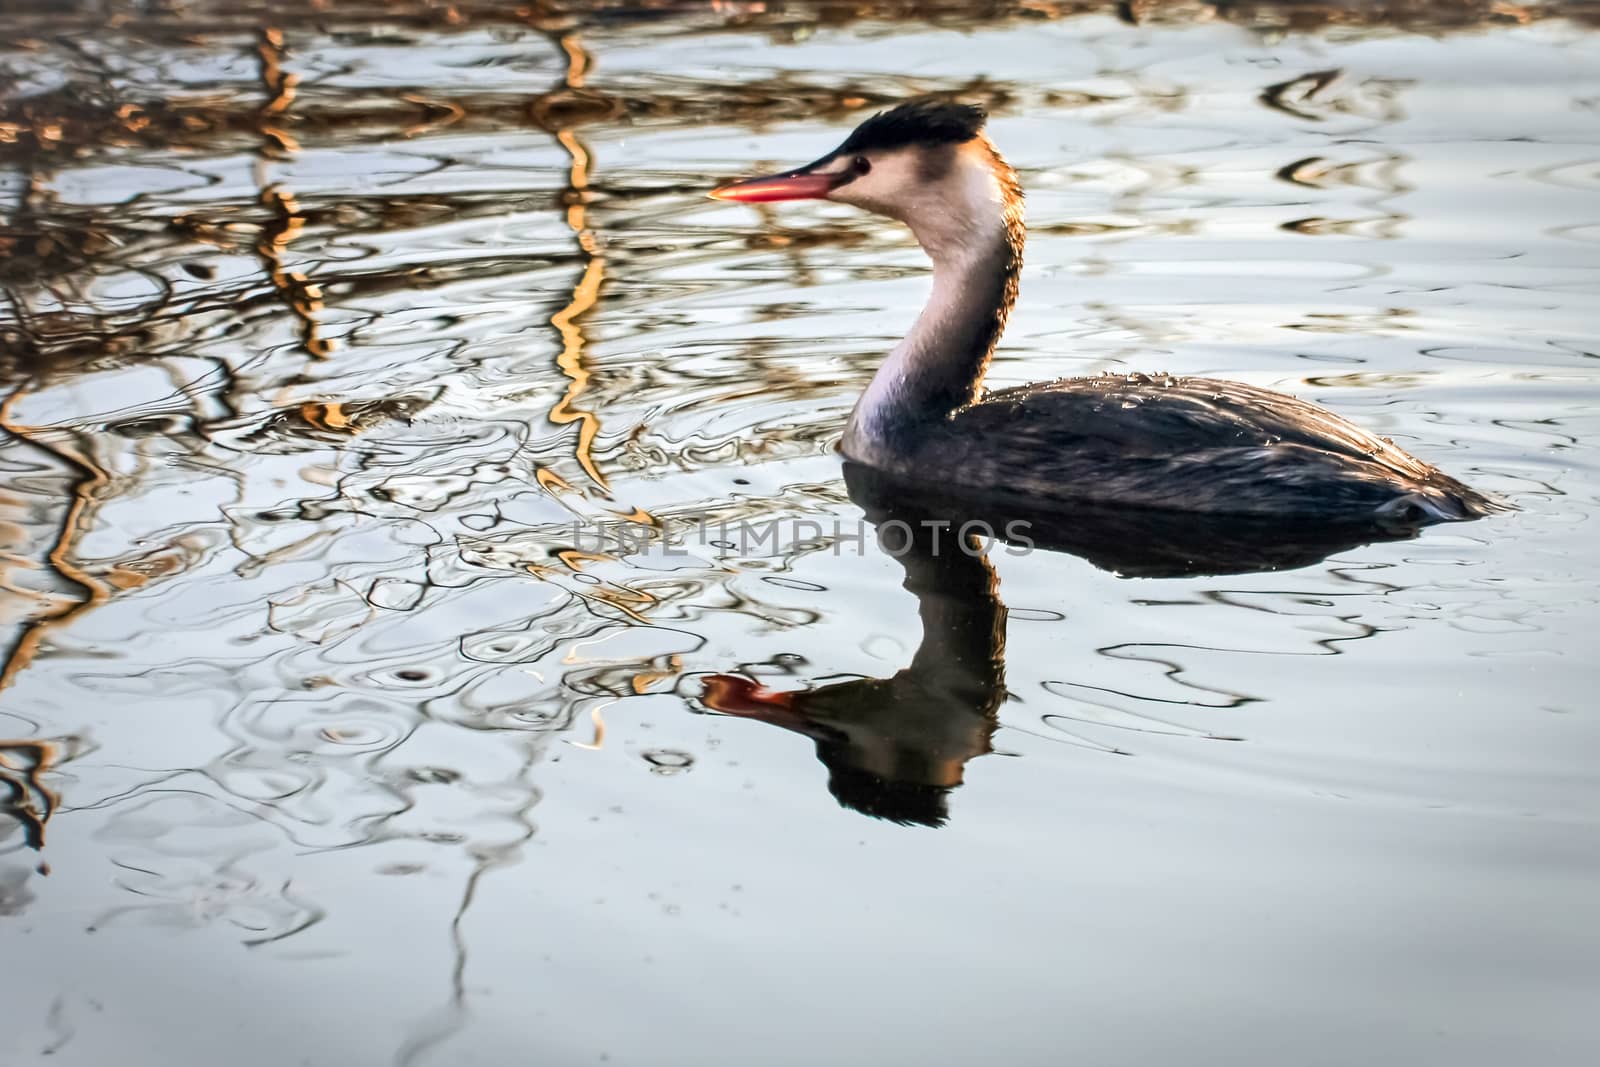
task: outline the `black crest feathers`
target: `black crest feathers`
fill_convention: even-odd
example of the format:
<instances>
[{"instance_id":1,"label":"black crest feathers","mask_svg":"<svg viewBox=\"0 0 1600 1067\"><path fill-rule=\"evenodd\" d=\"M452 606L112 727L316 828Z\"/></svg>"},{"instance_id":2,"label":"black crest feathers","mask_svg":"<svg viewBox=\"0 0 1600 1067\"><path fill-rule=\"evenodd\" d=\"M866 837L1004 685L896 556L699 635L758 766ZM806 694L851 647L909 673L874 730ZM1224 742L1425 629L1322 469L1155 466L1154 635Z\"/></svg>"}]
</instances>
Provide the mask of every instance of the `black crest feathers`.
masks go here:
<instances>
[{"instance_id":1,"label":"black crest feathers","mask_svg":"<svg viewBox=\"0 0 1600 1067\"><path fill-rule=\"evenodd\" d=\"M963 143L975 137L984 126L988 115L982 107L922 97L873 116L856 128L838 151L841 155L859 151L896 149L914 144L943 143Z\"/></svg>"}]
</instances>

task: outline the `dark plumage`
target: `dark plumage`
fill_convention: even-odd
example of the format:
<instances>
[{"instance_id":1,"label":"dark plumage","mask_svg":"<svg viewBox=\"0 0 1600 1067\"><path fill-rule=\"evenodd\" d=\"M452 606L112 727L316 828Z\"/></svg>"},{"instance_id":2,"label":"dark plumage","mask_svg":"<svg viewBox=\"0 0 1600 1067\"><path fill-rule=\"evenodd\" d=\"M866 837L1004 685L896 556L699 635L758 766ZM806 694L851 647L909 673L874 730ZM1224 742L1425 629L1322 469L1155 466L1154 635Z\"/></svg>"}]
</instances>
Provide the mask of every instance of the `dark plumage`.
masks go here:
<instances>
[{"instance_id":1,"label":"dark plumage","mask_svg":"<svg viewBox=\"0 0 1600 1067\"><path fill-rule=\"evenodd\" d=\"M905 103L869 118L855 129L835 154L893 150L916 144L960 144L975 138L986 123L987 114L981 106L924 98Z\"/></svg>"},{"instance_id":2,"label":"dark plumage","mask_svg":"<svg viewBox=\"0 0 1600 1067\"><path fill-rule=\"evenodd\" d=\"M710 710L780 726L814 739L818 759L829 768L828 791L845 807L902 825L941 826L948 818L947 794L962 784L965 764L991 750L998 709L1005 698L1004 661L1006 610L998 595L998 577L976 545L930 525L912 520L894 552L905 572L905 588L918 597L923 638L909 665L887 678L851 678L796 691L772 692L753 679L728 675L702 675L702 700ZM860 501L875 524L892 513L880 511L878 498L862 496ZM914 519L910 512L893 511L895 519Z\"/></svg>"},{"instance_id":3,"label":"dark plumage","mask_svg":"<svg viewBox=\"0 0 1600 1067\"><path fill-rule=\"evenodd\" d=\"M945 417L935 417L907 430L901 454L877 465L906 479L937 470L939 479L979 487L990 497L1051 497L1238 516L1358 516L1396 526L1476 518L1500 508L1489 498L1327 410L1288 395L1237 382L1138 374L1110 374L1023 386L993 393Z\"/></svg>"}]
</instances>

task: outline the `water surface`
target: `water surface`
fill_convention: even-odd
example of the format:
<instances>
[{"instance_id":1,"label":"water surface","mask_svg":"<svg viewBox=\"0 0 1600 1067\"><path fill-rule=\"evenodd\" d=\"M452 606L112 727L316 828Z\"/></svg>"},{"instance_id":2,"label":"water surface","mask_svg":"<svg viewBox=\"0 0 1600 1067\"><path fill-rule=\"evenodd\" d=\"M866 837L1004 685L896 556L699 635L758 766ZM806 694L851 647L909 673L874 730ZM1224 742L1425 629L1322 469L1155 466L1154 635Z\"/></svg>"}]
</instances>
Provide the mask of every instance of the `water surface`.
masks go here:
<instances>
[{"instance_id":1,"label":"water surface","mask_svg":"<svg viewBox=\"0 0 1600 1067\"><path fill-rule=\"evenodd\" d=\"M1577 1063L1595 1046L1600 944L1591 902L1600 871L1594 521L1600 490L1600 43L1589 8L1443 5L1427 20L1388 24L1312 5L1210 8L1048 4L902 7L734 3L512 10L510 5L191 4L181 13L0 7L0 428L0 1045L0 1064L843 1063ZM833 450L847 408L929 289L923 258L905 231L832 204L757 210L703 199L711 182L817 157L876 107L924 90L981 101L1027 188L1030 235L1021 302L991 375L995 384L1118 369L1232 376L1324 403L1521 510L1272 572L1129 578L1068 553L991 551L999 601L971 593L971 572L934 571L931 598L863 530ZM741 678L782 694L893 676L917 657L924 609L1007 623L991 722L918 712L879 724L914 753L940 728L964 783L943 795L944 826L902 825L840 803L812 738L707 704L708 677ZM771 541L718 537L718 522L780 531Z\"/></svg>"}]
</instances>

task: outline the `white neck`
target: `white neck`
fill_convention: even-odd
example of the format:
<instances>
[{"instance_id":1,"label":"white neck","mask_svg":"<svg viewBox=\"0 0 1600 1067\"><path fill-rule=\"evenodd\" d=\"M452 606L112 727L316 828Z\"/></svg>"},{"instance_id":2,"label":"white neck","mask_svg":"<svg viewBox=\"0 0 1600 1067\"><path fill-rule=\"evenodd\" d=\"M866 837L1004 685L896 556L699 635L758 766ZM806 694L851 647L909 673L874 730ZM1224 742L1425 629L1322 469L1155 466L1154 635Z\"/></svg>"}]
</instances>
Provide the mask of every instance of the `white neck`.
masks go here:
<instances>
[{"instance_id":1,"label":"white neck","mask_svg":"<svg viewBox=\"0 0 1600 1067\"><path fill-rule=\"evenodd\" d=\"M998 332L996 319L1003 294L1004 262L1009 253L1003 229L996 230L987 244L964 247L959 256L934 260L932 293L912 327L881 364L858 403L854 419L867 425L902 416L941 416L975 399Z\"/></svg>"},{"instance_id":2,"label":"white neck","mask_svg":"<svg viewBox=\"0 0 1600 1067\"><path fill-rule=\"evenodd\" d=\"M941 419L977 399L988 362L1015 298L1021 259L1022 226L1020 205L1014 191L1008 196L996 166L1012 181L1009 169L988 152L961 152L950 172L918 199L882 211L906 222L933 263L933 292L913 326L883 362L857 404L846 429L844 451L866 462L895 450L895 442L929 420Z\"/></svg>"}]
</instances>

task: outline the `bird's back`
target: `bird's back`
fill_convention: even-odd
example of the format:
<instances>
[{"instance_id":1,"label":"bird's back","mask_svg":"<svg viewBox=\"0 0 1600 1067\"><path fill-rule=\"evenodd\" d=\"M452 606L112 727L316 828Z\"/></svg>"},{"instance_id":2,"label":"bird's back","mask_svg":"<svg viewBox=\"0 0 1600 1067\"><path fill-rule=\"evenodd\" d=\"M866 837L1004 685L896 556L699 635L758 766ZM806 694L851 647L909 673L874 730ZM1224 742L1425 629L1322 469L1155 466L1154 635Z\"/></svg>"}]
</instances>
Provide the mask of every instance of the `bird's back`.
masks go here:
<instances>
[{"instance_id":1,"label":"bird's back","mask_svg":"<svg viewBox=\"0 0 1600 1067\"><path fill-rule=\"evenodd\" d=\"M971 486L986 491L1239 515L1350 516L1357 513L1409 523L1473 518L1497 509L1494 502L1393 445L1316 405L1277 392L1237 382L1140 374L1120 374L1062 380L997 391L943 419L930 420L906 434L903 474Z\"/></svg>"}]
</instances>

